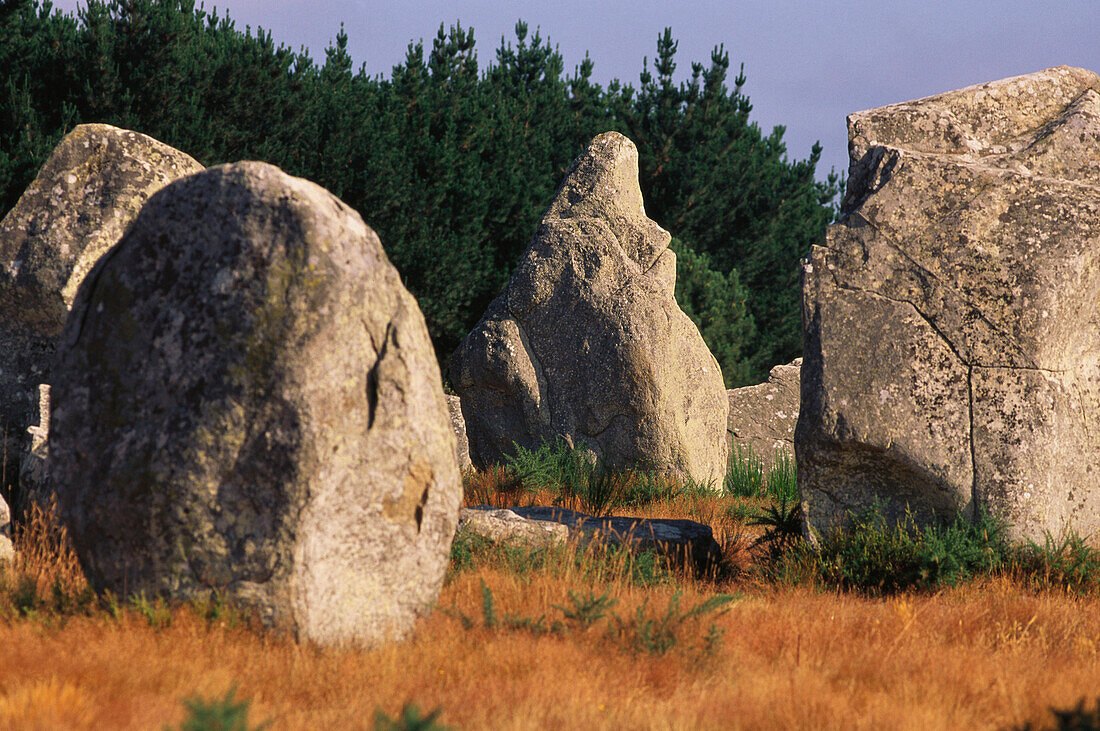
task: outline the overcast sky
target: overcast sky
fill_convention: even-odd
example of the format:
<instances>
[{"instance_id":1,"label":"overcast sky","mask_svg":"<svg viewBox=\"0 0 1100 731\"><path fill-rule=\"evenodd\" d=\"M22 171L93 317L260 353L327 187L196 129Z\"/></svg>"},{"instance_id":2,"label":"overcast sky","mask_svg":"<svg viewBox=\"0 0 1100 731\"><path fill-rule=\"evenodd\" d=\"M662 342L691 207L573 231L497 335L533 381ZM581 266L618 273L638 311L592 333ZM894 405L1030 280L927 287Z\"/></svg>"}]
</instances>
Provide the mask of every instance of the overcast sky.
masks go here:
<instances>
[{"instance_id":1,"label":"overcast sky","mask_svg":"<svg viewBox=\"0 0 1100 731\"><path fill-rule=\"evenodd\" d=\"M603 84L615 77L636 86L643 57L653 58L659 33L668 25L679 42L677 77L687 78L691 61L708 62L712 47L724 43L734 72L744 62L747 93L754 106L753 119L766 131L779 124L785 125L789 156L804 159L816 139L825 147L818 172L847 169L845 117L848 113L1064 64L1100 71L1100 0L923 0L852 0L848 2L796 0L744 0L740 2L657 2L650 0L552 0L508 2L497 0L404 1L348 0L207 0L205 7L228 13L242 30L247 25L271 31L275 40L297 50L304 45L320 61L343 21L356 68L364 62L369 74L388 73L402 61L409 41L423 39L428 48L441 22L474 28L481 64L491 61L502 37L512 42L515 20L522 19L561 49L567 71L580 64L587 50L595 63L593 76ZM55 0L55 8L73 11L83 0Z\"/></svg>"}]
</instances>

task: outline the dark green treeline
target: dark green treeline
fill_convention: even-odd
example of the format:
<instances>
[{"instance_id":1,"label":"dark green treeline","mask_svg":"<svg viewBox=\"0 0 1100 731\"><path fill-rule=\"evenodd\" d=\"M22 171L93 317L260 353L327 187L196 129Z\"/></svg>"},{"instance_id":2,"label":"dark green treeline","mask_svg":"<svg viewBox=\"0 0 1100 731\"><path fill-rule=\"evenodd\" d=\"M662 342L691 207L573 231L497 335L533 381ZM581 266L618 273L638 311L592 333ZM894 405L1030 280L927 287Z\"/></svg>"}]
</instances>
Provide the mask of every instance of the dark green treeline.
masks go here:
<instances>
[{"instance_id":1,"label":"dark green treeline","mask_svg":"<svg viewBox=\"0 0 1100 731\"><path fill-rule=\"evenodd\" d=\"M570 162L598 132L617 129L632 139L640 150L642 187L649 215L674 234L679 267L677 297L715 353L730 386L760 381L769 367L799 354L798 260L824 233L838 185L815 182L818 145L806 160L789 162L780 128L765 136L751 120L744 75L729 79L729 55L718 47L707 65L693 62L690 82L674 84L676 42L666 29L652 66L644 62L637 87L614 82L605 87L593 82L591 58L568 74L556 49L518 22L515 42L502 44L480 72L472 29L440 28L429 50L411 43L404 61L386 78L354 70L343 29L319 66L305 54L275 43L268 33L238 30L230 19L196 9L193 0L91 0L73 19L40 0L0 0L0 206L9 211L60 138L77 123L102 122L143 132L192 155L205 165L245 159L265 160L326 187L356 209L375 230L424 312L438 355L444 361L503 287Z\"/></svg>"}]
</instances>

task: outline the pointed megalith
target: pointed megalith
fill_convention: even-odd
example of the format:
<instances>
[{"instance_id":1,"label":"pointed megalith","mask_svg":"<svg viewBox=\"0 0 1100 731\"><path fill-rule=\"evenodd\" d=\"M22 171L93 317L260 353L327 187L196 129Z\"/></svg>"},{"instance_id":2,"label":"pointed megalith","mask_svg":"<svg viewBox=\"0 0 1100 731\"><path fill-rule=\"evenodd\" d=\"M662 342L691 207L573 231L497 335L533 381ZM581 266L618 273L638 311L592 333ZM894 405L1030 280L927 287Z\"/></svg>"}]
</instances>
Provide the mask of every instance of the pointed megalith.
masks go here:
<instances>
[{"instance_id":1,"label":"pointed megalith","mask_svg":"<svg viewBox=\"0 0 1100 731\"><path fill-rule=\"evenodd\" d=\"M1100 529L1100 276L1100 76L1081 69L1061 67L850 115L848 119L851 163L842 221L830 228L825 245L815 247L804 264L802 401L795 442L800 486L809 534L844 521L847 513L875 506L896 520L908 510L920 523L984 509L1008 521L1010 537L1039 540L1071 529L1087 537Z\"/></svg>"},{"instance_id":2,"label":"pointed megalith","mask_svg":"<svg viewBox=\"0 0 1100 731\"><path fill-rule=\"evenodd\" d=\"M48 383L55 347L79 284L98 259L118 241L147 199L168 183L204 168L189 156L146 135L98 123L77 126L58 144L30 186L0 224L0 419L6 432L7 475L18 473L17 459L28 450L30 439L26 429L49 415L36 414L40 384ZM26 505L25 494L14 507L18 510Z\"/></svg>"},{"instance_id":3,"label":"pointed megalith","mask_svg":"<svg viewBox=\"0 0 1100 731\"><path fill-rule=\"evenodd\" d=\"M451 380L462 401L472 458L477 466L498 462L517 444L529 448L559 437L614 466L640 466L720 484L725 471L727 399L719 367L693 323L674 302L676 257L668 248L670 235L645 215L638 179L638 153L632 142L616 132L600 134L574 162L508 285L450 359Z\"/></svg>"},{"instance_id":4,"label":"pointed megalith","mask_svg":"<svg viewBox=\"0 0 1100 731\"><path fill-rule=\"evenodd\" d=\"M461 493L454 441L437 364L421 311L360 216L322 188L265 164L247 162L213 168L170 185L150 199L120 243L98 262L81 287L59 345L51 398L49 477L80 560L96 589L184 597L216 591L257 609L266 620L319 643L372 642L402 636L437 597L448 561Z\"/></svg>"}]
</instances>

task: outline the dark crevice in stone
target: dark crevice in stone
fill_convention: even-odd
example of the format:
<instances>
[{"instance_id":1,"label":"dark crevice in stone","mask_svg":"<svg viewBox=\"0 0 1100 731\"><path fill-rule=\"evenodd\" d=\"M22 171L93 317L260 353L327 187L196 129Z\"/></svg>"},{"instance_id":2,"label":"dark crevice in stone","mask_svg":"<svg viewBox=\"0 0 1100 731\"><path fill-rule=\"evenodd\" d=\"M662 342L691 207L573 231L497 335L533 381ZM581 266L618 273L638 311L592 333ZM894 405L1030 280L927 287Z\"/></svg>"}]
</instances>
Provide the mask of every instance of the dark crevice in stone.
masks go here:
<instances>
[{"instance_id":1,"label":"dark crevice in stone","mask_svg":"<svg viewBox=\"0 0 1100 731\"><path fill-rule=\"evenodd\" d=\"M366 382L366 392L368 411L368 431L374 425L379 397L379 389L378 370L383 360L387 356L393 330L392 322L387 324L387 329L382 341L381 348L377 350L377 358L367 373Z\"/></svg>"},{"instance_id":2,"label":"dark crevice in stone","mask_svg":"<svg viewBox=\"0 0 1100 731\"><path fill-rule=\"evenodd\" d=\"M428 500L430 485L426 485L414 511L414 521L415 519L417 533L420 532L423 520L424 510Z\"/></svg>"},{"instance_id":3,"label":"dark crevice in stone","mask_svg":"<svg viewBox=\"0 0 1100 731\"><path fill-rule=\"evenodd\" d=\"M945 334L918 308L911 302L901 299L893 298L880 293L839 284L834 280L834 286L841 290L853 292L879 298L888 301L909 306L929 327L941 340L958 362L965 366L971 365L959 352Z\"/></svg>"},{"instance_id":4,"label":"dark crevice in stone","mask_svg":"<svg viewBox=\"0 0 1100 731\"><path fill-rule=\"evenodd\" d=\"M968 366L967 381L968 405L968 417L969 423L968 434L970 451L972 476L971 493L972 520L978 521L979 501L978 473L976 457L974 406L974 391L973 380L974 366Z\"/></svg>"},{"instance_id":5,"label":"dark crevice in stone","mask_svg":"<svg viewBox=\"0 0 1100 731\"><path fill-rule=\"evenodd\" d=\"M974 313L994 333L1000 336L1007 342L1012 342L1011 334L1004 331L958 290L935 273L928 269L906 252L904 248L892 240L888 235L868 220L865 224L870 227L880 236L884 243L913 265L920 273L937 282L940 286L957 295L960 301ZM838 280L838 273L834 270L831 275L835 284L838 288L878 295L888 300L910 304L945 340L955 353L955 347L937 327L931 323L931 318L911 302L879 293L840 284ZM1032 361L1032 366L1013 366L1019 368L1033 370L1042 370ZM1032 360L1017 348L1015 357L1026 360ZM987 188L983 188L970 199L967 204L977 198ZM839 256L842 253L831 247L825 247ZM945 215L941 221L957 212L960 208ZM960 362L968 362L960 356Z\"/></svg>"}]
</instances>

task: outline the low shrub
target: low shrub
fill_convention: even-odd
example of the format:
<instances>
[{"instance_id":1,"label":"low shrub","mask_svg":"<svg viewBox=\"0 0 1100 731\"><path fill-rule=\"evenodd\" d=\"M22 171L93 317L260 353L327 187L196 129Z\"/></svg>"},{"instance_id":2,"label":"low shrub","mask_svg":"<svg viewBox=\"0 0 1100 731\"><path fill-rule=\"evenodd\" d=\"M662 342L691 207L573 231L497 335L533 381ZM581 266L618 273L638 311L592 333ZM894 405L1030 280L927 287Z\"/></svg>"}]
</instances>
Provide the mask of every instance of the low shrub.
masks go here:
<instances>
[{"instance_id":1,"label":"low shrub","mask_svg":"<svg viewBox=\"0 0 1100 731\"><path fill-rule=\"evenodd\" d=\"M258 731L267 727L271 724L265 723L258 726L248 726L249 700L235 700L236 688L231 686L224 698L211 700L195 697L182 701L189 712L179 731Z\"/></svg>"},{"instance_id":2,"label":"low shrub","mask_svg":"<svg viewBox=\"0 0 1100 731\"><path fill-rule=\"evenodd\" d=\"M553 608L561 612L561 618L531 617L503 612L497 607L495 596L482 580L482 619L480 624L454 607L441 609L445 614L459 621L465 630L520 631L540 636L548 634L561 637L588 632L601 623L604 627L604 637L626 652L662 656L675 649L701 658L715 654L721 646L722 630L712 620L704 632L698 632L704 619L723 614L737 597L727 594L714 595L689 608L681 608L682 593L678 591L671 596L664 610L652 611L648 597L623 618L613 610L619 601L611 597L610 587L600 594L590 589L585 594L568 590L569 604L552 604Z\"/></svg>"},{"instance_id":3,"label":"low shrub","mask_svg":"<svg viewBox=\"0 0 1100 731\"><path fill-rule=\"evenodd\" d=\"M953 585L974 576L990 574L1007 566L1011 550L1005 540L1003 523L983 512L973 521L960 514L949 521L922 526L917 524L910 514L896 524L889 525L879 510L870 509L857 514L849 513L848 525L821 536L816 551L800 541L788 541L769 569L768 575L798 581L814 580L828 586L872 594L891 594L910 589L926 590ZM781 524L787 522L780 516L775 522Z\"/></svg>"},{"instance_id":4,"label":"low shrub","mask_svg":"<svg viewBox=\"0 0 1100 731\"><path fill-rule=\"evenodd\" d=\"M404 706L399 716L395 719L391 718L380 710L376 710L374 718L374 731L447 731L449 727L438 724L437 719L441 712L438 708L422 716L418 706L410 703Z\"/></svg>"},{"instance_id":5,"label":"low shrub","mask_svg":"<svg viewBox=\"0 0 1100 731\"><path fill-rule=\"evenodd\" d=\"M703 655L716 653L720 645L721 631L712 621L699 646L692 647L685 630L698 624L704 616L724 613L736 597L726 594L715 595L687 610L680 608L681 593L677 592L670 599L664 612L650 613L647 599L625 620L612 613L613 624L608 633L625 648L635 652L660 656L677 647L690 651L694 650Z\"/></svg>"},{"instance_id":6,"label":"low shrub","mask_svg":"<svg viewBox=\"0 0 1100 731\"><path fill-rule=\"evenodd\" d=\"M1047 534L1042 545L1030 541L1014 549L1008 562L1008 572L1017 580L1036 589L1057 589L1077 594L1094 593L1100 590L1100 551L1090 546L1081 537L1070 534L1057 539Z\"/></svg>"}]
</instances>

